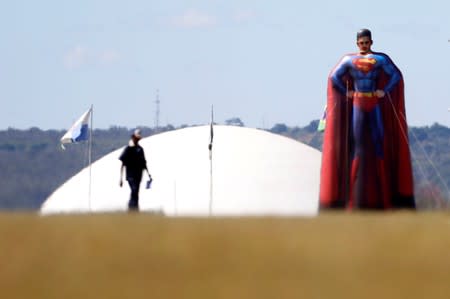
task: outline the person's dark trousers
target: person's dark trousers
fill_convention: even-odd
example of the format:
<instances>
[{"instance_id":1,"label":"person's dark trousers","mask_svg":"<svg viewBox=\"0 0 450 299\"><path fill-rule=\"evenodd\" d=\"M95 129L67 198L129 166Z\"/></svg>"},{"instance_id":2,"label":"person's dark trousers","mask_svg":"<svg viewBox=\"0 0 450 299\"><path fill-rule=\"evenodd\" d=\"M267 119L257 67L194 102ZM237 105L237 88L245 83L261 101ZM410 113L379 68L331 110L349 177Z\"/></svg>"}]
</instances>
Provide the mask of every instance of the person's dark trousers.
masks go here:
<instances>
[{"instance_id":1,"label":"person's dark trousers","mask_svg":"<svg viewBox=\"0 0 450 299\"><path fill-rule=\"evenodd\" d=\"M139 196L140 178L139 180L135 178L127 178L131 191L130 199L128 205L128 209L131 211L138 211L139 209Z\"/></svg>"}]
</instances>

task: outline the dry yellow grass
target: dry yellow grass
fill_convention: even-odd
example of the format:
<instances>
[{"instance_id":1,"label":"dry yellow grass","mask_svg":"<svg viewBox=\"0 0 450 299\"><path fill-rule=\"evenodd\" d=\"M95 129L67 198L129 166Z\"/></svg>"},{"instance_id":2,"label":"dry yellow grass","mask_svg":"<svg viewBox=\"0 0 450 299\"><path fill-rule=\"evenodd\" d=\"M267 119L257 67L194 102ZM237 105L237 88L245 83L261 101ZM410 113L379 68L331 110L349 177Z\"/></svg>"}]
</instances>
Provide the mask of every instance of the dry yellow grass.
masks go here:
<instances>
[{"instance_id":1,"label":"dry yellow grass","mask_svg":"<svg viewBox=\"0 0 450 299\"><path fill-rule=\"evenodd\" d=\"M315 218L229 218L208 219L168 218L145 214L66 215L44 217L25 213L0 214L0 298L238 298L450 298L450 215L445 213L399 213L377 213L328 213Z\"/></svg>"}]
</instances>

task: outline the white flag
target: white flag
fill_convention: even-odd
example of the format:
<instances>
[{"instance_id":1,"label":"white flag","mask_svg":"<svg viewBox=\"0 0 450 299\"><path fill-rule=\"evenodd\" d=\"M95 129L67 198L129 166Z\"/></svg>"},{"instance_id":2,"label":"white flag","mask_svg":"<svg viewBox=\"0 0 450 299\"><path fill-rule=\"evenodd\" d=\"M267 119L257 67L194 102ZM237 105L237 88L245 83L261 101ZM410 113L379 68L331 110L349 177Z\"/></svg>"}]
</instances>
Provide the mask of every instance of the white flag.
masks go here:
<instances>
[{"instance_id":1,"label":"white flag","mask_svg":"<svg viewBox=\"0 0 450 299\"><path fill-rule=\"evenodd\" d=\"M89 120L92 112L92 108L91 108L83 114L72 126L61 139L62 147L64 148L63 144L70 143L74 143L86 140L88 140L89 136Z\"/></svg>"}]
</instances>

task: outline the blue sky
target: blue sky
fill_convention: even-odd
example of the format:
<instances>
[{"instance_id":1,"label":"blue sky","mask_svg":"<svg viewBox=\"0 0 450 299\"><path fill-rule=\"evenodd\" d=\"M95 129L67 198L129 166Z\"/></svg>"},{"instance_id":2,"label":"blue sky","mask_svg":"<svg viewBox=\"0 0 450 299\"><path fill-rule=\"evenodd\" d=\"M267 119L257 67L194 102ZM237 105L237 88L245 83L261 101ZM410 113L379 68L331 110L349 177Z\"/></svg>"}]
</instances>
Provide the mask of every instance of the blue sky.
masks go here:
<instances>
[{"instance_id":1,"label":"blue sky","mask_svg":"<svg viewBox=\"0 0 450 299\"><path fill-rule=\"evenodd\" d=\"M402 71L405 79L407 116L410 125L419 126L439 123L450 127L450 55L450 19L448 15L450 4L443 0L397 2L382 0L369 4L358 1L248 1L130 0L126 1L104 0L59 1L55 0L27 1L3 1L0 7L0 97L2 105L0 111L0 129L38 127L44 129L66 129L93 103L94 107L94 128L107 128L114 125L132 127L140 125L153 126L155 122L155 98L159 89L161 125L201 124L209 122L210 106L214 105L216 122L222 123L232 117L240 117L247 126L269 128L278 123L303 126L320 117L325 102L327 75L342 55L355 50L355 32L364 26L373 30L374 50L388 53Z\"/></svg>"}]
</instances>

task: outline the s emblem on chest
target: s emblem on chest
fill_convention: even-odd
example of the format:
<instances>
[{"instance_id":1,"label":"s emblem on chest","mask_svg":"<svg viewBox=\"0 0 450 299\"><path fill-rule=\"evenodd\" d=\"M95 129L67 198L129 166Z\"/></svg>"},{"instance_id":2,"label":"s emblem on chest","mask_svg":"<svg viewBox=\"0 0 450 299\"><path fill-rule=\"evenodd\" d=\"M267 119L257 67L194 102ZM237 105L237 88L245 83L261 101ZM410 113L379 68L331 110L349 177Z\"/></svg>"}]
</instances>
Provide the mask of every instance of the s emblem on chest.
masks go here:
<instances>
[{"instance_id":1,"label":"s emblem on chest","mask_svg":"<svg viewBox=\"0 0 450 299\"><path fill-rule=\"evenodd\" d=\"M373 70L376 63L377 62L375 58L355 58L352 62L355 67L360 71L364 73L368 73Z\"/></svg>"}]
</instances>

